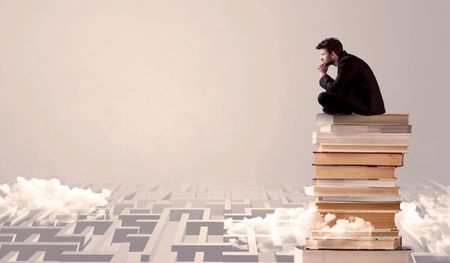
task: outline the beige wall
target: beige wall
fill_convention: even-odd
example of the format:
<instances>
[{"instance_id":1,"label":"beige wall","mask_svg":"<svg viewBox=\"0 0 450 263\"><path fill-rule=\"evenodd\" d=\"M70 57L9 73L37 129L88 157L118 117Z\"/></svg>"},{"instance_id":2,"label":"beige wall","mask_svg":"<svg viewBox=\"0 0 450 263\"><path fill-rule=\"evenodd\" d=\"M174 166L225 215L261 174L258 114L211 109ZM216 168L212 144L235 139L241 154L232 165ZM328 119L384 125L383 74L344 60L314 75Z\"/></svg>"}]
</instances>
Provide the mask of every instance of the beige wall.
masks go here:
<instances>
[{"instance_id":1,"label":"beige wall","mask_svg":"<svg viewBox=\"0 0 450 263\"><path fill-rule=\"evenodd\" d=\"M110 178L172 176L222 178L226 176L241 178L262 176L286 179L311 178L311 138L315 115L321 109L315 100L319 92L317 66L320 57L314 46L325 37L336 36L342 41L346 50L365 59L372 67L382 88L387 110L391 112L410 112L413 126L413 143L400 176L411 174L429 176L445 183L450 183L450 174L444 165L449 161L446 149L450 147L448 136L450 107L449 103L448 64L450 60L449 1L292 1L214 0L192 1L98 1L24 1L12 0L0 2L0 178L25 177L51 177Z\"/></svg>"}]
</instances>

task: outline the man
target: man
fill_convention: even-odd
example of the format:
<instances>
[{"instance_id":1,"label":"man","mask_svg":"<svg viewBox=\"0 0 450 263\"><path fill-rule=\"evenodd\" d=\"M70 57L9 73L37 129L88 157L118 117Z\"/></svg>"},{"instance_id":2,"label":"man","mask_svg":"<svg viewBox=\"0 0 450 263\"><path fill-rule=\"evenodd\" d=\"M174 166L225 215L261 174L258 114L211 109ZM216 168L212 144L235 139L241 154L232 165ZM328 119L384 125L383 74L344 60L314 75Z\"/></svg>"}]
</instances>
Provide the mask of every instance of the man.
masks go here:
<instances>
[{"instance_id":1,"label":"man","mask_svg":"<svg viewBox=\"0 0 450 263\"><path fill-rule=\"evenodd\" d=\"M344 51L341 42L335 38L327 38L319 43L316 48L321 52L321 63L318 68L321 77L319 83L326 91L321 93L318 98L319 102L323 107L323 112L334 115L355 113L365 115L375 115L385 113L384 102L378 85L375 77L369 66L361 59ZM336 79L334 79L327 74L327 70L330 65L338 66Z\"/></svg>"}]
</instances>

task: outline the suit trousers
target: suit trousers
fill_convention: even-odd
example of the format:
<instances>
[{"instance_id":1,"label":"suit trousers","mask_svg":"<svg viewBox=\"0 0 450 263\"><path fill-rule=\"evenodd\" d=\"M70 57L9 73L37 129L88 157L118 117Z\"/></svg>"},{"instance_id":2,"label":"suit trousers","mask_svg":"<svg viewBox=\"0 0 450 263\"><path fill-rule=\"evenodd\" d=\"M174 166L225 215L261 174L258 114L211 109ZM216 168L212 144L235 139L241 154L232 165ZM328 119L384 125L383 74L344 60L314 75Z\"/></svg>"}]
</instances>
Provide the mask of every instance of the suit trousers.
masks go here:
<instances>
[{"instance_id":1,"label":"suit trousers","mask_svg":"<svg viewBox=\"0 0 450 263\"><path fill-rule=\"evenodd\" d=\"M340 95L328 92L323 92L319 94L318 99L319 103L323 106L325 112L333 114L349 114L354 113L364 115L369 115L369 109L368 105L361 100L355 96L349 95Z\"/></svg>"}]
</instances>

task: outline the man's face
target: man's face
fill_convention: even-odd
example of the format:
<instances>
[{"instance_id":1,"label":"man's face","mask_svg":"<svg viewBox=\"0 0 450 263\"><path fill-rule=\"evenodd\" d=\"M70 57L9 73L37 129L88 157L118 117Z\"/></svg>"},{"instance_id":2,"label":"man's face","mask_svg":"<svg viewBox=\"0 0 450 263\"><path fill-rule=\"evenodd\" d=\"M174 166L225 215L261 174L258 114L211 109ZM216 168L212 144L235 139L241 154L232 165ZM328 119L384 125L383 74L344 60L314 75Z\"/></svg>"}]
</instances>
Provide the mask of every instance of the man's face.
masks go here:
<instances>
[{"instance_id":1,"label":"man's face","mask_svg":"<svg viewBox=\"0 0 450 263\"><path fill-rule=\"evenodd\" d=\"M320 49L321 59L321 61L327 65L328 66L334 63L333 56L325 49Z\"/></svg>"}]
</instances>

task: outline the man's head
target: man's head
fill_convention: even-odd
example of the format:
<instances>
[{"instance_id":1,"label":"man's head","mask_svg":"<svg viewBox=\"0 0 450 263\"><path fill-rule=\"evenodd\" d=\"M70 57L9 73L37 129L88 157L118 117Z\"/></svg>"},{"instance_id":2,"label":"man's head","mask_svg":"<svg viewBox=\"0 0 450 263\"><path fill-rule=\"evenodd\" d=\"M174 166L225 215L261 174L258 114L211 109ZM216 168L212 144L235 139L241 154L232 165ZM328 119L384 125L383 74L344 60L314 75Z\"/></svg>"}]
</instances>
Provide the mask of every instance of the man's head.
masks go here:
<instances>
[{"instance_id":1,"label":"man's head","mask_svg":"<svg viewBox=\"0 0 450 263\"><path fill-rule=\"evenodd\" d=\"M321 54L321 61L325 63L327 66L332 64L336 66L337 66L339 58L341 55L343 51L343 47L341 43L338 39L334 38L327 38L319 43L316 48L316 49L320 50Z\"/></svg>"}]
</instances>

